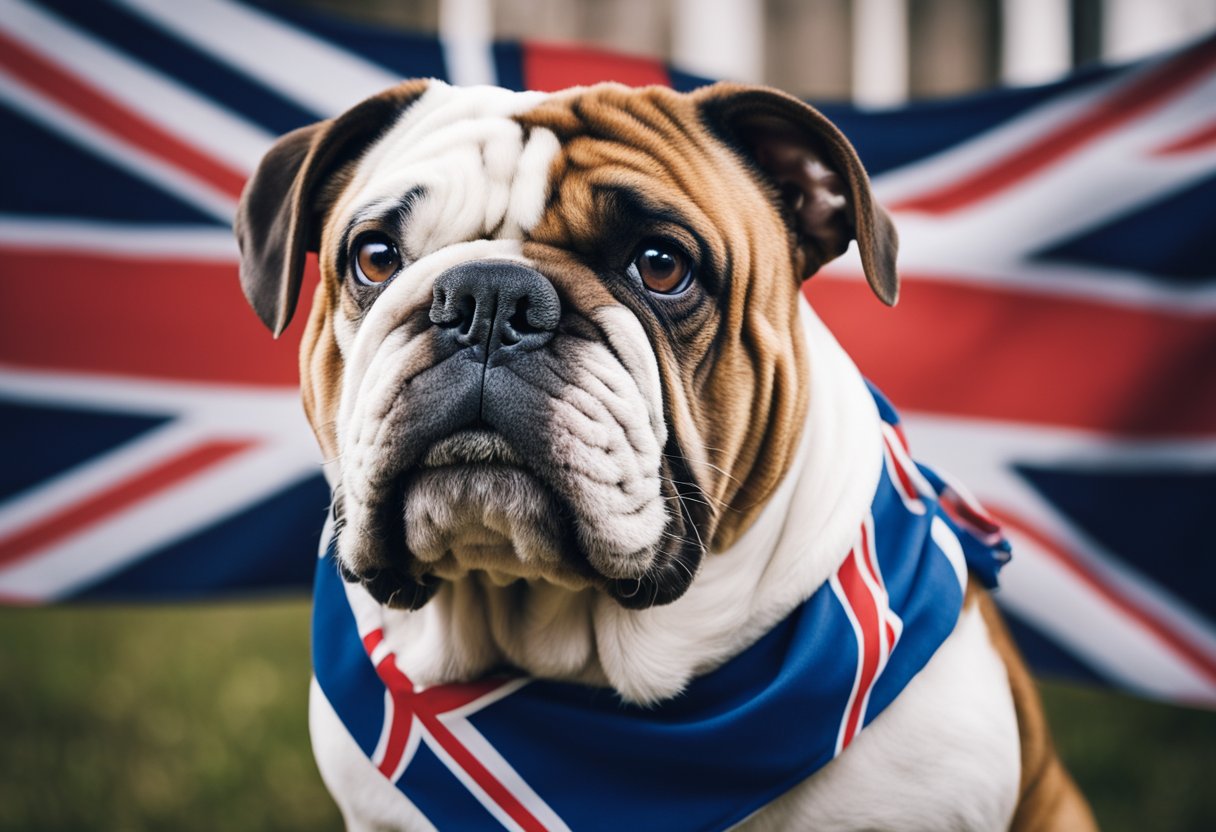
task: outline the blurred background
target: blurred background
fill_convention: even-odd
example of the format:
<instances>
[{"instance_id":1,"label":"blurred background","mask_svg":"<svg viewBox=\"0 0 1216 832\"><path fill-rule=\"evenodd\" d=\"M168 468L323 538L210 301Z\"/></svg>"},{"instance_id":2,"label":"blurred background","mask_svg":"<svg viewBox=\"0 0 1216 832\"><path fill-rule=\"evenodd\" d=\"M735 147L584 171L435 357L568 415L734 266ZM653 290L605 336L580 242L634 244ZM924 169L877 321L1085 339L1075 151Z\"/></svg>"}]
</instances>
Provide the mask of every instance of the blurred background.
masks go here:
<instances>
[{"instance_id":1,"label":"blurred background","mask_svg":"<svg viewBox=\"0 0 1216 832\"><path fill-rule=\"evenodd\" d=\"M1216 27L1216 1L1198 0L400 0L296 0L300 6L322 10L354 20L437 34L457 41L491 33L495 39L531 39L587 43L618 51L666 59L685 71L707 77L769 84L812 100L850 100L869 105L884 105L982 90L1000 84L1033 84L1056 80L1071 69L1098 61L1119 62L1142 57L1196 38Z\"/></svg>"},{"instance_id":2,"label":"blurred background","mask_svg":"<svg viewBox=\"0 0 1216 832\"><path fill-rule=\"evenodd\" d=\"M0 830L328 830L341 824L312 764L307 735L308 602L301 596L218 603L125 606L86 603L36 608L0 607ZM666 60L694 75L769 83L815 101L848 100L869 108L1054 80L1076 67L1134 59L1193 40L1216 28L1215 0L582 0L300 0L266 7L315 11L391 30L437 34L451 50L487 38L577 42ZM1062 755L1092 802L1103 828L1114 830L1216 830L1216 713L1153 702L1104 689L1050 680L1043 685L1047 708ZM476 56L462 66L477 80Z\"/></svg>"}]
</instances>

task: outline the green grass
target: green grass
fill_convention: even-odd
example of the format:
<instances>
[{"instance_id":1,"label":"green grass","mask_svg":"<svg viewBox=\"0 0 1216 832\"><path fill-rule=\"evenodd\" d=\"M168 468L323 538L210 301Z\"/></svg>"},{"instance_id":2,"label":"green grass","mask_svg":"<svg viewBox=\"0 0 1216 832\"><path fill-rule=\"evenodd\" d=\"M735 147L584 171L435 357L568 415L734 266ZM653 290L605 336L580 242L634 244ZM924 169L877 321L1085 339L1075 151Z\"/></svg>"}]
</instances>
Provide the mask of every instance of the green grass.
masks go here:
<instances>
[{"instance_id":1,"label":"green grass","mask_svg":"<svg viewBox=\"0 0 1216 832\"><path fill-rule=\"evenodd\" d=\"M316 772L307 741L308 614L305 602L260 602L255 604L126 608L0 609L0 831L109 830L334 830L341 822ZM1060 749L1107 830L1216 830L1216 714L1171 707L1085 689L1049 684L1044 693Z\"/></svg>"},{"instance_id":2,"label":"green grass","mask_svg":"<svg viewBox=\"0 0 1216 832\"><path fill-rule=\"evenodd\" d=\"M308 616L306 603L265 602L247 605L146 608L73 608L0 611L0 830L15 830L331 830L341 828L340 820L316 771L307 742Z\"/></svg>"}]
</instances>

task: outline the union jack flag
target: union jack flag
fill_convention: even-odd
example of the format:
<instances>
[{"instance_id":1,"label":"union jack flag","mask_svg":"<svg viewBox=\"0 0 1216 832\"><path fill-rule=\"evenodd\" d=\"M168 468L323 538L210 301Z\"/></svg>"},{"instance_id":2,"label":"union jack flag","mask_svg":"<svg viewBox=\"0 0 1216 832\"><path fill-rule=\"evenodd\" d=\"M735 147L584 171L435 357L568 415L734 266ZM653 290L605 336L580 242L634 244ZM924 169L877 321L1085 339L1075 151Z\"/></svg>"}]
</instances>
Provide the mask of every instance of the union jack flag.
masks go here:
<instances>
[{"instance_id":1,"label":"union jack flag","mask_svg":"<svg viewBox=\"0 0 1216 832\"><path fill-rule=\"evenodd\" d=\"M0 107L4 152L0 232L0 598L15 604L79 598L181 597L308 586L328 498L317 451L297 405L295 357L300 327L272 343L241 300L230 224L241 185L277 134L337 112L406 76L547 90L607 79L688 89L704 82L655 61L532 43L469 44L369 30L273 5L222 0L172 4L151 0L1 0L0 5ZM1094 68L1053 85L880 111L822 107L855 142L900 230L903 300L893 312L875 305L850 254L808 283L808 297L864 370L899 405L917 454L966 482L1003 522L1018 554L999 596L1027 653L1040 669L1097 679L1170 700L1216 705L1216 548L1205 522L1216 500L1216 198L1216 38L1131 66Z\"/></svg>"}]
</instances>

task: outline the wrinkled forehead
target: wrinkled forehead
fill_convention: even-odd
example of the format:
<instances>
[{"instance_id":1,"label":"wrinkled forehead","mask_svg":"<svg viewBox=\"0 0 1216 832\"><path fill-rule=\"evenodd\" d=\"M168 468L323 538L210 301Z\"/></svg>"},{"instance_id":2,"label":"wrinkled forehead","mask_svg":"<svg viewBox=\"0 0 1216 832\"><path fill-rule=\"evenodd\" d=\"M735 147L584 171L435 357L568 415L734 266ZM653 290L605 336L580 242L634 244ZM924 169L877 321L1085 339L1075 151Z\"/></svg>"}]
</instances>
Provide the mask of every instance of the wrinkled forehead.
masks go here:
<instances>
[{"instance_id":1,"label":"wrinkled forehead","mask_svg":"<svg viewBox=\"0 0 1216 832\"><path fill-rule=\"evenodd\" d=\"M472 239L530 240L572 250L593 250L609 238L626 239L645 222L699 229L704 244L721 256L726 242L721 230L744 221L760 224L766 216L767 199L726 144L702 122L697 104L689 97L659 86L634 90L614 83L575 88L555 93L515 92L493 87L455 88L436 81L369 146L340 187L331 215L331 245L354 236L363 225L400 228L400 241L411 260ZM756 229L735 229L741 239Z\"/></svg>"},{"instance_id":2,"label":"wrinkled forehead","mask_svg":"<svg viewBox=\"0 0 1216 832\"><path fill-rule=\"evenodd\" d=\"M542 103L548 94L536 92L515 92L494 87L457 88L435 81L363 154L335 207L335 216L346 222L403 208L403 199L415 203L441 197L449 209L464 214L473 202L487 208L480 220L500 236L517 237L537 221L544 206L545 188L549 167L559 148L556 136L549 130L523 127L517 117Z\"/></svg>"}]
</instances>

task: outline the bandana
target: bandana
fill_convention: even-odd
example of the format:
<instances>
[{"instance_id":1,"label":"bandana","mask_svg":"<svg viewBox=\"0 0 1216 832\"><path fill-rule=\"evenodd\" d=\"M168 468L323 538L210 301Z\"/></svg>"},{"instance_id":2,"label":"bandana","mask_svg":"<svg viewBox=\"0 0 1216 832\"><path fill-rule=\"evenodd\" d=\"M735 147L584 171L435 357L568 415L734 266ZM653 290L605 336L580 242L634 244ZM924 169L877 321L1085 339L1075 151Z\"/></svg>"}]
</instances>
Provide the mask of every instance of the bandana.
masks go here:
<instances>
[{"instance_id":1,"label":"bandana","mask_svg":"<svg viewBox=\"0 0 1216 832\"><path fill-rule=\"evenodd\" d=\"M910 458L896 412L878 391L871 387L882 421L884 464L870 510L859 527L856 543L830 579L757 642L715 670L692 681L681 695L649 709L628 705L610 690L517 677L496 677L417 690L385 644L376 603L358 586L345 585L338 575L332 539L316 572L313 636L314 671L321 689L355 741L378 769L439 829L523 829L721 830L741 821L831 761L898 695L952 632L962 607L968 571L990 588L1010 555L997 526L963 490Z\"/></svg>"}]
</instances>

